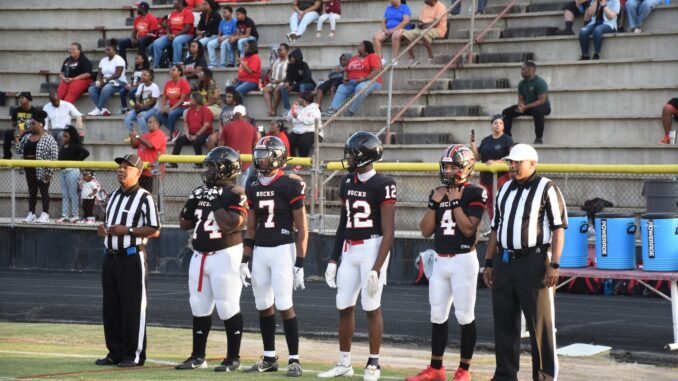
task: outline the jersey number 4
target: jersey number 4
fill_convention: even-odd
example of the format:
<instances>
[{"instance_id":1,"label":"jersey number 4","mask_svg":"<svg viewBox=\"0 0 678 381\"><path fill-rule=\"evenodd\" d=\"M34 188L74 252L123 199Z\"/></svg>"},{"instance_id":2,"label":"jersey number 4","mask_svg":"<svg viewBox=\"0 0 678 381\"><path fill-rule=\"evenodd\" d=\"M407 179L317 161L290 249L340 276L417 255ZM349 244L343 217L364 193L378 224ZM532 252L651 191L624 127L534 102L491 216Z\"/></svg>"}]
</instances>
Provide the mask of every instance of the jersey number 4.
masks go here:
<instances>
[{"instance_id":1,"label":"jersey number 4","mask_svg":"<svg viewBox=\"0 0 678 381\"><path fill-rule=\"evenodd\" d=\"M347 222L347 228L369 228L373 227L373 222L371 218L371 210L370 205L367 201L363 200L358 200L354 201L352 205L349 204L349 200L346 200ZM351 213L352 209L354 212L352 217Z\"/></svg>"},{"instance_id":2,"label":"jersey number 4","mask_svg":"<svg viewBox=\"0 0 678 381\"><path fill-rule=\"evenodd\" d=\"M222 233L219 227L214 218L214 214L211 210L206 220L201 220L202 214L202 210L196 208L195 215L198 221L194 229L192 238L197 240L197 231L202 225L202 229L209 234L210 239L222 239Z\"/></svg>"},{"instance_id":3,"label":"jersey number 4","mask_svg":"<svg viewBox=\"0 0 678 381\"><path fill-rule=\"evenodd\" d=\"M454 220L452 211L453 210L449 209L444 212L441 220L440 225L443 230L443 235L453 235L455 234L455 230L456 224Z\"/></svg>"}]
</instances>

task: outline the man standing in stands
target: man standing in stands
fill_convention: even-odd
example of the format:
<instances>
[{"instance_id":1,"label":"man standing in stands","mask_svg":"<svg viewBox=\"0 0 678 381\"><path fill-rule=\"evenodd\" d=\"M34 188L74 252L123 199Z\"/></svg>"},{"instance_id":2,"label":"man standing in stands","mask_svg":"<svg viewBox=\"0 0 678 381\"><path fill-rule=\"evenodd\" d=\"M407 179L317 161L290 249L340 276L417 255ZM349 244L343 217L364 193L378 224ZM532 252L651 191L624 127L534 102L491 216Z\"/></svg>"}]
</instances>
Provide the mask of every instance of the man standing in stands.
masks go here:
<instances>
[{"instance_id":1,"label":"man standing in stands","mask_svg":"<svg viewBox=\"0 0 678 381\"><path fill-rule=\"evenodd\" d=\"M83 125L83 115L75 107L72 103L61 100L57 93L58 92L51 91L49 95L50 102L43 107L43 111L47 113L48 118L46 121L46 129L53 137L57 142L60 148L63 144L63 133L74 118L76 122L75 127L80 131L82 131Z\"/></svg>"},{"instance_id":2,"label":"man standing in stands","mask_svg":"<svg viewBox=\"0 0 678 381\"><path fill-rule=\"evenodd\" d=\"M533 144L543 144L542 140L544 129L544 117L551 113L550 103L548 97L548 86L545 80L536 75L536 64L532 61L526 61L521 68L521 75L523 78L518 85L518 104L510 106L502 111L504 123L504 130L507 135L512 136L511 128L513 118L528 115L534 117L534 125L536 137Z\"/></svg>"},{"instance_id":3,"label":"man standing in stands","mask_svg":"<svg viewBox=\"0 0 678 381\"><path fill-rule=\"evenodd\" d=\"M154 171L160 170L164 174L164 164L161 165L158 161L159 156L166 153L166 146L167 138L165 134L160 128L160 123L157 116L152 115L147 122L148 132L140 136L133 128L129 133L130 143L133 148L137 148L138 155L144 162L149 163L149 167L143 170L139 182L139 186L151 193L153 192L153 181Z\"/></svg>"},{"instance_id":4,"label":"man standing in stands","mask_svg":"<svg viewBox=\"0 0 678 381\"><path fill-rule=\"evenodd\" d=\"M246 117L246 109L244 105L239 105L233 108L233 120L225 124L222 129L219 141L221 146L227 146L232 148L241 154L252 154L257 142L259 138L256 127L249 123ZM239 185L244 186L248 177L252 173L250 163L243 163L243 169L242 174L238 182Z\"/></svg>"},{"instance_id":5,"label":"man standing in stands","mask_svg":"<svg viewBox=\"0 0 678 381\"><path fill-rule=\"evenodd\" d=\"M32 96L30 92L20 92L18 98L19 106L12 109L10 113L11 117L11 129L4 131L3 159L11 159L12 157L11 147L13 142L17 141L26 131L30 126L32 117L38 110L32 106Z\"/></svg>"},{"instance_id":6,"label":"man standing in stands","mask_svg":"<svg viewBox=\"0 0 678 381\"><path fill-rule=\"evenodd\" d=\"M138 47L138 51L147 56L147 49L158 36L158 32L159 26L156 17L149 12L150 7L148 3L144 1L137 4L137 12L138 16L135 17L131 38L127 38L119 40L119 55L127 62L126 52L128 48Z\"/></svg>"}]
</instances>

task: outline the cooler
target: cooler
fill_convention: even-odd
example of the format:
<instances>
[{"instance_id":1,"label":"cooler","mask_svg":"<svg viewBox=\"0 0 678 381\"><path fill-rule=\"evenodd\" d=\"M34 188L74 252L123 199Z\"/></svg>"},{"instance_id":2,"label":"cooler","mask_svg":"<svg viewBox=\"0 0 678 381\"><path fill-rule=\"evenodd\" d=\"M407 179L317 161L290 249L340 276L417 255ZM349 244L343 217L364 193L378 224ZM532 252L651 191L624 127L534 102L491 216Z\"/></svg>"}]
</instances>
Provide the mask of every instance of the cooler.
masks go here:
<instances>
[{"instance_id":1,"label":"cooler","mask_svg":"<svg viewBox=\"0 0 678 381\"><path fill-rule=\"evenodd\" d=\"M635 269L635 236L636 228L634 216L630 214L616 213L598 213L595 218L596 244L596 269L621 270L626 270Z\"/></svg>"},{"instance_id":2,"label":"cooler","mask_svg":"<svg viewBox=\"0 0 678 381\"><path fill-rule=\"evenodd\" d=\"M641 216L641 227L642 247L643 271L658 271L669 272L678 271L678 214L670 213L649 213Z\"/></svg>"},{"instance_id":3,"label":"cooler","mask_svg":"<svg viewBox=\"0 0 678 381\"><path fill-rule=\"evenodd\" d=\"M587 267L588 263L588 248L587 235L589 226L586 212L576 211L568 211L568 229L565 229L564 245L560 261L560 266L564 268L578 268Z\"/></svg>"}]
</instances>

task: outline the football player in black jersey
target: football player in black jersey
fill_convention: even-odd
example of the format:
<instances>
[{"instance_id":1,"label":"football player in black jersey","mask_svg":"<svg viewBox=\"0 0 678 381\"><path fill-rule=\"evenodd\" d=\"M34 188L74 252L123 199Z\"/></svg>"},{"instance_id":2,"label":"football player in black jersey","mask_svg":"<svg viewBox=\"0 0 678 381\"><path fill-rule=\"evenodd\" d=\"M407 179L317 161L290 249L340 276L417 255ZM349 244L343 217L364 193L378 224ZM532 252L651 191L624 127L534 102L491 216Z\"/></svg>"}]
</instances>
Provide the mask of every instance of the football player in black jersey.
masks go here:
<instances>
[{"instance_id":1,"label":"football player in black jersey","mask_svg":"<svg viewBox=\"0 0 678 381\"><path fill-rule=\"evenodd\" d=\"M287 376L298 377L302 375L298 351L299 343L298 324L292 300L293 290L304 289L304 279L303 262L306 254L308 235L306 215L304 204L306 185L299 176L282 172L287 160L287 151L283 142L277 137L269 136L260 139L255 146L253 153L254 166L259 173L248 180L246 191L250 208L245 237L243 263L252 258L252 283L256 306L260 315L260 327L264 349L263 358L245 372L275 372L278 368L277 358L275 350L275 309L280 311L289 354ZM296 226L296 239L294 232Z\"/></svg>"},{"instance_id":2,"label":"football player in black jersey","mask_svg":"<svg viewBox=\"0 0 678 381\"><path fill-rule=\"evenodd\" d=\"M234 179L241 171L241 164L239 154L231 148L221 146L209 152L202 165L207 169L201 174L204 184L193 191L181 212L180 227L185 230L192 230L192 245L194 250L189 269L189 280L190 304L193 316L193 351L189 358L176 366L176 369L186 369L205 368L207 364L205 358L206 343L212 323L212 313L216 304L219 316L224 322L227 339L227 355L221 364L214 371L234 371L240 367L239 355L243 322L239 304L242 286L239 269L242 259L243 249L241 232L247 217L247 201L244 189L234 185Z\"/></svg>"},{"instance_id":3,"label":"football player in black jersey","mask_svg":"<svg viewBox=\"0 0 678 381\"><path fill-rule=\"evenodd\" d=\"M434 242L437 255L432 274L429 280L429 299L431 307L432 337L432 353L430 366L415 376L407 377L405 381L445 381L446 375L442 363L448 336L448 319L451 306L454 300L456 318L461 327L460 356L461 360L453 381L471 381L469 368L475 347L476 339L476 329L474 312L479 265L475 248L478 230L487 201L487 192L483 187L469 183L474 170L475 159L471 150L464 145L458 144L449 147L445 150L440 161L440 177L443 184L432 191L429 197L428 209L420 224L422 235L427 238L435 234Z\"/></svg>"},{"instance_id":4,"label":"football player in black jersey","mask_svg":"<svg viewBox=\"0 0 678 381\"><path fill-rule=\"evenodd\" d=\"M393 179L375 171L372 163L381 160L383 149L381 142L374 134L367 132L358 132L349 138L344 149L344 158L342 162L349 173L341 179L340 188L342 203L340 222L336 235L333 253L325 273L326 281L331 288L337 287L336 305L339 312L339 325L340 359L336 367L317 375L322 378L327 378L353 375L350 351L355 326L354 309L360 293L362 308L367 314L370 353L364 375L364 380L378 380L380 376L380 369L378 361L383 329L383 321L380 306L383 286L386 282L386 277L389 253L394 239L394 229L396 194L396 185ZM337 271L337 262L341 256L341 264Z\"/></svg>"}]
</instances>

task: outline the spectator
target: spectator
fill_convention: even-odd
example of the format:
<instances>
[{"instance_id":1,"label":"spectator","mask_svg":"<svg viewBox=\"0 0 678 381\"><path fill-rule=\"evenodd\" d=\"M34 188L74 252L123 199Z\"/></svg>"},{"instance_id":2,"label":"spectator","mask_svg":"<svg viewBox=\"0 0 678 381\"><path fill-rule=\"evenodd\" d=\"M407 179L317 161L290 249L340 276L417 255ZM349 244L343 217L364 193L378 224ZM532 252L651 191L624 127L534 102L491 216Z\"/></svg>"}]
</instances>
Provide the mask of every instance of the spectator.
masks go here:
<instances>
[{"instance_id":1,"label":"spectator","mask_svg":"<svg viewBox=\"0 0 678 381\"><path fill-rule=\"evenodd\" d=\"M286 114L290 111L289 92L294 91L303 92L312 91L315 87L315 83L312 78L312 73L310 67L303 59L303 55L300 49L297 48L290 53L289 58L289 64L287 65L286 74L284 82L280 88L280 94Z\"/></svg>"},{"instance_id":2,"label":"spectator","mask_svg":"<svg viewBox=\"0 0 678 381\"><path fill-rule=\"evenodd\" d=\"M302 36L308 25L319 19L319 13L322 12L322 0L294 0L293 5L293 9L294 11L290 17L290 28L291 32L287 34L288 41L293 44L296 40Z\"/></svg>"},{"instance_id":3,"label":"spectator","mask_svg":"<svg viewBox=\"0 0 678 381\"><path fill-rule=\"evenodd\" d=\"M246 118L246 107L239 105L233 109L233 120L225 124L222 129L219 142L221 146L227 146L232 148L241 154L252 154L254 148L259 138L256 127L248 122ZM248 163L242 163L242 175L238 181L239 185L244 186L245 182L249 176L253 167Z\"/></svg>"},{"instance_id":4,"label":"spectator","mask_svg":"<svg viewBox=\"0 0 678 381\"><path fill-rule=\"evenodd\" d=\"M294 103L287 116L287 120L293 124L293 128L289 135L290 156L301 157L309 157L313 154L311 150L314 142L315 128L315 123L321 119L321 114L318 105L313 102L314 97L312 93L307 91L300 94L299 101Z\"/></svg>"},{"instance_id":5,"label":"spectator","mask_svg":"<svg viewBox=\"0 0 678 381\"><path fill-rule=\"evenodd\" d=\"M110 116L110 111L105 107L111 95L124 89L127 83L125 76L125 61L117 53L117 40L111 39L107 44L105 51L106 56L99 61L99 69L96 81L90 85L88 90L90 98L95 108L87 114L90 116Z\"/></svg>"},{"instance_id":6,"label":"spectator","mask_svg":"<svg viewBox=\"0 0 678 381\"><path fill-rule=\"evenodd\" d=\"M339 65L334 67L328 74L328 79L320 83L317 88L316 95L316 102L320 108L321 107L323 98L326 93L334 94L339 85L341 85L343 81L344 71L348 63L352 56L352 54L347 52L341 55L339 59Z\"/></svg>"},{"instance_id":7,"label":"spectator","mask_svg":"<svg viewBox=\"0 0 678 381\"><path fill-rule=\"evenodd\" d=\"M477 9L476 14L484 14L487 3L487 0L478 0ZM457 4L450 12L451 15L458 15L461 13L462 1L459 1ZM452 0L450 1L451 5L457 0Z\"/></svg>"},{"instance_id":8,"label":"spectator","mask_svg":"<svg viewBox=\"0 0 678 381\"><path fill-rule=\"evenodd\" d=\"M29 129L32 118L39 110L31 105L32 97L31 92L20 92L18 98L19 106L12 109L10 114L11 120L11 128L4 131L3 155L3 159L12 159L12 154L11 150L13 142L17 142L27 131Z\"/></svg>"},{"instance_id":9,"label":"spectator","mask_svg":"<svg viewBox=\"0 0 678 381\"><path fill-rule=\"evenodd\" d=\"M64 143L63 133L71 123L72 119L76 120L76 127L81 130L83 127L83 116L71 103L61 100L56 92L53 91L49 93L49 98L50 102L46 104L43 108L47 115L45 130L48 131L57 142L59 147L62 147Z\"/></svg>"},{"instance_id":10,"label":"spectator","mask_svg":"<svg viewBox=\"0 0 678 381\"><path fill-rule=\"evenodd\" d=\"M444 38L447 32L447 12L444 5L438 0L425 0L425 3L421 10L420 21L415 29L409 30L400 29L394 32L392 38L393 50L392 54L394 58L398 56L401 42L401 38L411 42L423 34L423 42L428 54L428 64L433 63L432 43L434 39ZM408 52L410 59L408 65L415 65L419 62L415 58L413 49L409 49ZM425 30L433 24L435 26L425 32ZM436 22L440 17L440 20Z\"/></svg>"},{"instance_id":11,"label":"spectator","mask_svg":"<svg viewBox=\"0 0 678 381\"><path fill-rule=\"evenodd\" d=\"M343 82L338 88L334 97L331 105L326 114L329 116L333 115L351 96L362 91L379 72L381 69L381 63L379 57L374 53L374 49L372 43L368 41L362 41L358 48L358 55L352 57L349 61L344 72ZM347 116L353 116L369 94L381 88L382 80L380 76L361 96L355 99L348 109Z\"/></svg>"},{"instance_id":12,"label":"spectator","mask_svg":"<svg viewBox=\"0 0 678 381\"><path fill-rule=\"evenodd\" d=\"M127 49L131 48L138 47L138 52L145 56L148 54L147 49L158 36L158 31L159 27L157 18L149 12L150 7L148 3L144 1L137 4L137 15L134 20L134 26L131 34L131 38L127 38L119 40L119 54L127 63Z\"/></svg>"},{"instance_id":13,"label":"spectator","mask_svg":"<svg viewBox=\"0 0 678 381\"><path fill-rule=\"evenodd\" d=\"M256 41L250 41L245 44L246 51L245 55L240 58L238 67L237 78L232 83L236 91L240 93L242 96L251 91L259 89L259 81L261 78L261 61L258 54L258 46Z\"/></svg>"},{"instance_id":14,"label":"spectator","mask_svg":"<svg viewBox=\"0 0 678 381\"><path fill-rule=\"evenodd\" d=\"M581 51L581 55L580 60L589 60L589 37L592 35L594 43L594 54L592 59L597 60L600 58L600 52L602 48L602 42L603 34L616 32L617 26L617 18L620 8L620 4L619 0L597 0L592 2L587 11L587 17L590 17L591 21L581 29L579 36Z\"/></svg>"},{"instance_id":15,"label":"spectator","mask_svg":"<svg viewBox=\"0 0 678 381\"><path fill-rule=\"evenodd\" d=\"M542 78L536 75L536 64L532 61L526 61L521 68L521 75L523 79L518 83L518 104L510 106L502 111L505 132L508 136L512 136L511 130L513 118L520 116L528 115L533 116L536 138L533 144L543 144L542 140L544 128L544 116L551 114L550 102L548 98L548 85Z\"/></svg>"},{"instance_id":16,"label":"spectator","mask_svg":"<svg viewBox=\"0 0 678 381\"><path fill-rule=\"evenodd\" d=\"M240 7L236 9L237 31L238 31L236 35L229 38L228 40L233 44L232 47L236 47L241 58L246 55L246 44L249 42L257 42L259 35L255 23L251 18L247 17L246 8Z\"/></svg>"},{"instance_id":17,"label":"spectator","mask_svg":"<svg viewBox=\"0 0 678 381\"><path fill-rule=\"evenodd\" d=\"M664 132L664 136L659 142L659 144L670 144L670 135L672 123L672 118L678 120L678 98L672 98L664 105L662 113L662 123Z\"/></svg>"},{"instance_id":18,"label":"spectator","mask_svg":"<svg viewBox=\"0 0 678 381\"><path fill-rule=\"evenodd\" d=\"M198 71L198 85L197 90L203 97L205 106L212 112L213 116L218 117L222 111L220 105L220 91L216 83L213 79L213 73L210 69L206 68Z\"/></svg>"},{"instance_id":19,"label":"spectator","mask_svg":"<svg viewBox=\"0 0 678 381\"><path fill-rule=\"evenodd\" d=\"M489 165L497 163L503 163L503 158L508 156L514 143L511 137L504 133L504 124L502 115L494 115L491 121L492 132L481 141L480 147L476 146L474 133L470 138L470 147L477 161L481 161ZM480 172L480 183L487 191L488 196L487 209L488 215L491 221L493 215L493 203L494 199L493 190L493 174L488 172ZM505 182L509 180L509 174L506 172L498 172L496 188L499 189Z\"/></svg>"},{"instance_id":20,"label":"spectator","mask_svg":"<svg viewBox=\"0 0 678 381\"><path fill-rule=\"evenodd\" d=\"M184 76L192 83L196 83L192 87L194 90L197 86L197 78L198 68L206 68L208 67L206 59L204 57L204 49L202 45L197 41L192 41L189 45L189 53L187 57L184 61L182 66Z\"/></svg>"},{"instance_id":21,"label":"spectator","mask_svg":"<svg viewBox=\"0 0 678 381\"><path fill-rule=\"evenodd\" d=\"M285 146L288 153L290 152L290 145L285 125L283 121L279 119L275 119L270 121L268 129L266 136L274 136L278 138L282 141Z\"/></svg>"},{"instance_id":22,"label":"spectator","mask_svg":"<svg viewBox=\"0 0 678 381\"><path fill-rule=\"evenodd\" d=\"M400 0L391 0L391 4L386 9L381 24L381 31L377 32L372 36L376 54L382 57L382 64L386 63L382 54L382 42L390 41L396 31L413 29L410 23L411 15L411 11L407 4L404 3ZM396 56L395 51L392 58L395 60Z\"/></svg>"},{"instance_id":23,"label":"spectator","mask_svg":"<svg viewBox=\"0 0 678 381\"><path fill-rule=\"evenodd\" d=\"M219 13L219 4L213 0L207 0L201 4L201 10L202 10L196 32L196 38L199 38L199 41L205 48L209 42L217 38L219 27L221 20L221 16Z\"/></svg>"},{"instance_id":24,"label":"spectator","mask_svg":"<svg viewBox=\"0 0 678 381\"><path fill-rule=\"evenodd\" d=\"M233 109L238 105L242 105L242 97L233 87L229 86L225 91L224 102L225 104L219 115L219 121L217 129L211 134L207 141L207 147L209 151L219 145L219 139L221 130L223 126L233 120Z\"/></svg>"},{"instance_id":25,"label":"spectator","mask_svg":"<svg viewBox=\"0 0 678 381\"><path fill-rule=\"evenodd\" d=\"M60 74L60 82L57 91L59 98L74 104L77 100L89 87L92 82L92 65L89 59L82 52L82 45L74 41L69 48L69 56L62 64Z\"/></svg>"},{"instance_id":26,"label":"spectator","mask_svg":"<svg viewBox=\"0 0 678 381\"><path fill-rule=\"evenodd\" d=\"M134 129L133 123L136 120L142 133L146 133L148 129L146 119L157 112L158 108L158 99L161 93L158 85L153 82L154 74L152 70L147 69L142 71L141 80L135 94L133 109L125 116L124 120L125 124L130 131Z\"/></svg>"},{"instance_id":27,"label":"spectator","mask_svg":"<svg viewBox=\"0 0 678 381\"><path fill-rule=\"evenodd\" d=\"M153 179L154 171L159 170L162 174L164 171L164 165L161 165L158 161L159 156L166 153L166 144L167 138L164 133L160 128L160 122L157 116L151 116L148 121L148 131L140 136L135 130L131 130L129 135L130 139L130 143L133 148L137 148L137 154L148 166L143 170L139 181L139 185L151 193L153 192Z\"/></svg>"},{"instance_id":28,"label":"spectator","mask_svg":"<svg viewBox=\"0 0 678 381\"><path fill-rule=\"evenodd\" d=\"M275 116L280 102L280 92L287 73L289 45L282 43L278 46L277 52L277 56L270 69L269 82L262 88L263 95L268 111L268 116Z\"/></svg>"},{"instance_id":29,"label":"spectator","mask_svg":"<svg viewBox=\"0 0 678 381\"><path fill-rule=\"evenodd\" d=\"M142 71L150 69L150 63L147 57L144 53L138 53L135 58L135 63L134 72L132 76L132 83L130 84L128 83L120 92L120 98L122 110L123 114L129 112L129 108L128 97L133 100L138 87L141 81Z\"/></svg>"},{"instance_id":30,"label":"spectator","mask_svg":"<svg viewBox=\"0 0 678 381\"><path fill-rule=\"evenodd\" d=\"M564 13L564 28L561 34L564 35L575 35L572 29L575 16L584 15L585 17L584 23L588 23L589 19L587 19L588 15L586 11L590 4L591 0L576 0L569 2L563 7Z\"/></svg>"},{"instance_id":31,"label":"spectator","mask_svg":"<svg viewBox=\"0 0 678 381\"><path fill-rule=\"evenodd\" d=\"M62 193L62 213L61 218L56 222L68 222L75 223L79 221L79 212L78 185L80 177L80 170L77 168L65 168L60 171L60 182ZM69 125L67 129L63 132L63 145L58 152L58 161L84 161L90 154L88 150L84 148L78 132L74 126Z\"/></svg>"},{"instance_id":32,"label":"spectator","mask_svg":"<svg viewBox=\"0 0 678 381\"><path fill-rule=\"evenodd\" d=\"M79 184L81 195L84 218L79 222L85 224L94 224L95 222L94 210L97 193L98 193L103 189L94 175L94 171L86 169L82 171L82 179Z\"/></svg>"},{"instance_id":33,"label":"spectator","mask_svg":"<svg viewBox=\"0 0 678 381\"><path fill-rule=\"evenodd\" d=\"M661 4L663 0L627 0L625 6L626 11L629 24L629 30L634 33L640 33L642 32L641 28L645 20L657 6Z\"/></svg>"},{"instance_id":34,"label":"spectator","mask_svg":"<svg viewBox=\"0 0 678 381\"><path fill-rule=\"evenodd\" d=\"M324 13L319 16L317 23L317 30L316 37L321 38L321 34L323 23L329 19L331 31L328 35L329 38L335 37L336 23L341 17L341 0L326 0L324 3Z\"/></svg>"},{"instance_id":35,"label":"spectator","mask_svg":"<svg viewBox=\"0 0 678 381\"><path fill-rule=\"evenodd\" d=\"M171 46L172 50L172 64L177 64L181 61L183 45L188 43L194 38L194 15L189 9L185 8L186 2L183 0L173 0L173 10L168 17L167 24L168 34L157 39L152 43L153 57L153 62L156 68L160 68L160 62L163 50Z\"/></svg>"},{"instance_id":36,"label":"spectator","mask_svg":"<svg viewBox=\"0 0 678 381\"><path fill-rule=\"evenodd\" d=\"M41 110L36 110L32 116L30 131L22 136L17 146L17 153L23 156L23 160L49 160L53 161L58 159L58 150L57 143L51 135L46 133L44 127L47 114ZM32 222L45 223L49 222L49 206L50 202L49 189L52 177L55 171L55 168L43 168L45 167L33 168L28 167L24 168L29 194L29 213L23 222ZM40 191L42 203L42 212L39 218L35 215L38 189Z\"/></svg>"},{"instance_id":37,"label":"spectator","mask_svg":"<svg viewBox=\"0 0 678 381\"><path fill-rule=\"evenodd\" d=\"M219 24L218 33L217 37L209 42L208 42L207 46L209 54L209 64L210 68L216 68L217 64L216 50L218 46L220 50L220 63L218 67L224 68L227 67L234 67L234 50L229 39L237 34L237 21L232 14L232 7L229 5L224 5L222 12L223 17Z\"/></svg>"},{"instance_id":38,"label":"spectator","mask_svg":"<svg viewBox=\"0 0 678 381\"><path fill-rule=\"evenodd\" d=\"M175 128L176 120L181 117L186 109L184 105L191 91L190 85L182 76L183 72L181 67L177 65L173 65L170 69L170 80L165 84L158 109L153 115L157 115L161 124L167 126L169 133L168 141L175 142L179 135L179 130ZM146 118L148 122L149 114Z\"/></svg>"},{"instance_id":39,"label":"spectator","mask_svg":"<svg viewBox=\"0 0 678 381\"><path fill-rule=\"evenodd\" d=\"M204 100L202 95L198 92L192 92L190 103L191 107L186 112L184 123L184 134L177 139L174 145L172 155L180 155L184 145L192 145L196 156L202 154L202 148L212 131L213 114L208 108L204 106ZM167 167L177 168L177 164L171 162ZM193 168L202 168L201 164L195 164Z\"/></svg>"}]
</instances>

